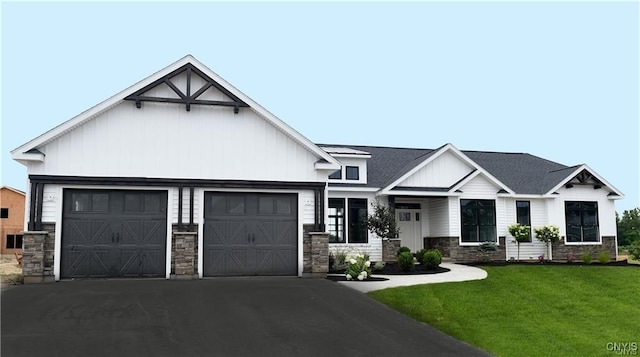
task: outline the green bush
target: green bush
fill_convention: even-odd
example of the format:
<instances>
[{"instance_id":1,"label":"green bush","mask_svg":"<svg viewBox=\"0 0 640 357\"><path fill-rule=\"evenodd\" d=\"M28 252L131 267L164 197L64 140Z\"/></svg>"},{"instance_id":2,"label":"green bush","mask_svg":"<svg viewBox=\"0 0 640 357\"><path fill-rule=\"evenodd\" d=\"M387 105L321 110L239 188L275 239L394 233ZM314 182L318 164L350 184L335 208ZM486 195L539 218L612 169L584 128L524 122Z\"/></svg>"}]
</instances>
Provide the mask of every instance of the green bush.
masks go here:
<instances>
[{"instance_id":1,"label":"green bush","mask_svg":"<svg viewBox=\"0 0 640 357\"><path fill-rule=\"evenodd\" d=\"M429 250L425 249L421 249L415 253L415 257L417 261L422 263L422 261L424 254Z\"/></svg>"},{"instance_id":2,"label":"green bush","mask_svg":"<svg viewBox=\"0 0 640 357\"><path fill-rule=\"evenodd\" d=\"M629 247L628 250L629 254L633 260L640 260L640 241L637 242Z\"/></svg>"},{"instance_id":3,"label":"green bush","mask_svg":"<svg viewBox=\"0 0 640 357\"><path fill-rule=\"evenodd\" d=\"M591 254L589 253L585 253L583 254L582 255L582 259L583 263L588 264L590 264L592 260Z\"/></svg>"},{"instance_id":4,"label":"green bush","mask_svg":"<svg viewBox=\"0 0 640 357\"><path fill-rule=\"evenodd\" d=\"M380 262L375 262L373 267L373 271L382 271L386 265L385 262L384 262L378 261Z\"/></svg>"},{"instance_id":5,"label":"green bush","mask_svg":"<svg viewBox=\"0 0 640 357\"><path fill-rule=\"evenodd\" d=\"M421 257L420 263L428 270L434 270L438 268L442 261L442 256L439 250L435 249L432 249L425 252Z\"/></svg>"},{"instance_id":6,"label":"green bush","mask_svg":"<svg viewBox=\"0 0 640 357\"><path fill-rule=\"evenodd\" d=\"M330 251L329 258L329 268L331 271L338 272L343 271L347 268L348 264L347 265L346 260L347 254L343 251L338 251L334 253Z\"/></svg>"},{"instance_id":7,"label":"green bush","mask_svg":"<svg viewBox=\"0 0 640 357\"><path fill-rule=\"evenodd\" d=\"M609 262L610 260L610 254L607 252L600 252L598 256L598 261L603 264L605 264Z\"/></svg>"},{"instance_id":8,"label":"green bush","mask_svg":"<svg viewBox=\"0 0 640 357\"><path fill-rule=\"evenodd\" d=\"M397 265L402 269L400 270L407 272L411 271L415 269L414 262L414 258L410 251L404 251L398 255Z\"/></svg>"},{"instance_id":9,"label":"green bush","mask_svg":"<svg viewBox=\"0 0 640 357\"><path fill-rule=\"evenodd\" d=\"M409 253L411 252L410 248L406 247L407 246L403 246L399 248L397 252L397 255L399 258L400 254L401 254L405 252L409 252Z\"/></svg>"}]
</instances>

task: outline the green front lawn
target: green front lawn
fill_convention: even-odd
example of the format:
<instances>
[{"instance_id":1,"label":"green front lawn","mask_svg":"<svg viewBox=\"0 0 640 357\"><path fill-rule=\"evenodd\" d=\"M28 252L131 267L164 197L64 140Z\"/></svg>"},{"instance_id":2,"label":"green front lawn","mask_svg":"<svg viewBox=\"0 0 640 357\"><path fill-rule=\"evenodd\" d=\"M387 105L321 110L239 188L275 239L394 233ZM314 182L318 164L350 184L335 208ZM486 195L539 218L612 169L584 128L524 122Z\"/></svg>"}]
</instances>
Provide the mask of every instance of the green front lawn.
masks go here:
<instances>
[{"instance_id":1,"label":"green front lawn","mask_svg":"<svg viewBox=\"0 0 640 357\"><path fill-rule=\"evenodd\" d=\"M435 327L448 334L498 356L614 356L617 352L606 349L608 343L623 343L634 342L640 347L640 269L634 266L533 266L514 265L483 267L488 273L488 279L477 281L422 285L381 290L368 293L374 298L411 317Z\"/></svg>"}]
</instances>

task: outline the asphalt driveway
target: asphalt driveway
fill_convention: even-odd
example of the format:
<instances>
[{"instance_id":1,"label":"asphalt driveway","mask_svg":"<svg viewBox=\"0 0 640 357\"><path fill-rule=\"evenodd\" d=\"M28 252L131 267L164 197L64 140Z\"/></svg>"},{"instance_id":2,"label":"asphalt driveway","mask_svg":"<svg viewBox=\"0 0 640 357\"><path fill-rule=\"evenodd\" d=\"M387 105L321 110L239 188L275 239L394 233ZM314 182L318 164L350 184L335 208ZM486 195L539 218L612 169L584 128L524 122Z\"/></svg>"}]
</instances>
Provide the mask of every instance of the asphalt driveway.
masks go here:
<instances>
[{"instance_id":1,"label":"asphalt driveway","mask_svg":"<svg viewBox=\"0 0 640 357\"><path fill-rule=\"evenodd\" d=\"M485 353L398 313L357 291L323 279L275 278L225 278L194 281L138 280L89 280L18 286L2 291L1 302L1 356L314 356L486 356Z\"/></svg>"}]
</instances>

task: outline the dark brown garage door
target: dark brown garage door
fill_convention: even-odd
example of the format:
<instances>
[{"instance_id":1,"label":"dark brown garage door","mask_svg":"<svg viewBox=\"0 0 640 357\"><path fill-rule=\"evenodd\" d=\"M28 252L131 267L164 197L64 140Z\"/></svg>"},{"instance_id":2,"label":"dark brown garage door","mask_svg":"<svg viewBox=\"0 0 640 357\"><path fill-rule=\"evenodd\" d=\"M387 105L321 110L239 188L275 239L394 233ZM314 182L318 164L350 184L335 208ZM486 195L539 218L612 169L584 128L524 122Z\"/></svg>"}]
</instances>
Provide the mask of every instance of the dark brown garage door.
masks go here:
<instances>
[{"instance_id":1,"label":"dark brown garage door","mask_svg":"<svg viewBox=\"0 0 640 357\"><path fill-rule=\"evenodd\" d=\"M92 190L64 189L61 262L61 278L104 277L164 277L165 273L167 212L167 191Z\"/></svg>"},{"instance_id":2,"label":"dark brown garage door","mask_svg":"<svg viewBox=\"0 0 640 357\"><path fill-rule=\"evenodd\" d=\"M251 275L297 275L297 194L245 193L231 193L209 192L205 194L205 210L203 260L203 275L210 276Z\"/></svg>"}]
</instances>

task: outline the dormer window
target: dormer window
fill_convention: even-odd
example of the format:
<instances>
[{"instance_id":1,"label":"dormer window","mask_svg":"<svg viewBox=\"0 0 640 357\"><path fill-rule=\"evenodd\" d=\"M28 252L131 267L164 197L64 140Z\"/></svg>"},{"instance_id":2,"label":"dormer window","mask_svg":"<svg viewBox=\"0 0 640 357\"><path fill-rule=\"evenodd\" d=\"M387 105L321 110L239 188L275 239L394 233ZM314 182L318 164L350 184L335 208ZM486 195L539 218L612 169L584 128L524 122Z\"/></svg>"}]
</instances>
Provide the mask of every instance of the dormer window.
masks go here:
<instances>
[{"instance_id":1,"label":"dormer window","mask_svg":"<svg viewBox=\"0 0 640 357\"><path fill-rule=\"evenodd\" d=\"M346 180L359 180L359 167L355 166L346 166Z\"/></svg>"},{"instance_id":2,"label":"dormer window","mask_svg":"<svg viewBox=\"0 0 640 357\"><path fill-rule=\"evenodd\" d=\"M342 177L342 169L341 169L337 171L336 171L330 175L329 174L329 179L331 179L340 180Z\"/></svg>"}]
</instances>

